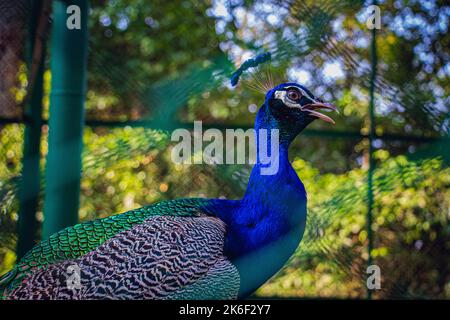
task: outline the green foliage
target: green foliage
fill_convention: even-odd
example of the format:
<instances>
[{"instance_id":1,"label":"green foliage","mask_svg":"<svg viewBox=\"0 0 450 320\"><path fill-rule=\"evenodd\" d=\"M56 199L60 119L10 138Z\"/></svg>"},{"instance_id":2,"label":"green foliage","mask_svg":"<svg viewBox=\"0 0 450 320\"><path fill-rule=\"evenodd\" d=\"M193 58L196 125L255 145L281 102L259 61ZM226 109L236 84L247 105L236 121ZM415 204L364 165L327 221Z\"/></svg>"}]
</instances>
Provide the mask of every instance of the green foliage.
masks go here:
<instances>
[{"instance_id":1,"label":"green foliage","mask_svg":"<svg viewBox=\"0 0 450 320\"><path fill-rule=\"evenodd\" d=\"M109 120L113 118L120 120L133 119L159 107L155 102L146 99L147 86L163 79L179 77L182 71L196 63L202 64L206 61L222 55L218 45L224 38L214 32L216 18L204 14L210 5L208 1L193 2L189 1L140 1L118 0L93 2L89 23L90 32L89 91L94 100L88 102L88 117Z\"/></svg>"},{"instance_id":2,"label":"green foliage","mask_svg":"<svg viewBox=\"0 0 450 320\"><path fill-rule=\"evenodd\" d=\"M381 269L381 289L374 294L377 298L412 298L449 297L448 274L448 246L450 245L449 202L450 169L444 166L440 158L430 159L418 162L410 161L402 156L391 158L386 150L377 150L377 157L384 162L376 170L374 178L375 206L373 229L375 234L375 246L372 253L374 261ZM309 213L305 238L289 264L257 293L262 296L317 296L363 297L366 289L367 243L366 219L367 172L359 168L340 175L328 174L322 175L307 162L297 159L293 164L306 187L309 197Z\"/></svg>"},{"instance_id":3,"label":"green foliage","mask_svg":"<svg viewBox=\"0 0 450 320\"><path fill-rule=\"evenodd\" d=\"M20 177L20 173L22 152L23 126L14 124L0 129L0 221L0 275L11 268L14 262L15 258L14 250L17 237L15 233L15 228L18 217L18 205L16 197L17 186Z\"/></svg>"}]
</instances>

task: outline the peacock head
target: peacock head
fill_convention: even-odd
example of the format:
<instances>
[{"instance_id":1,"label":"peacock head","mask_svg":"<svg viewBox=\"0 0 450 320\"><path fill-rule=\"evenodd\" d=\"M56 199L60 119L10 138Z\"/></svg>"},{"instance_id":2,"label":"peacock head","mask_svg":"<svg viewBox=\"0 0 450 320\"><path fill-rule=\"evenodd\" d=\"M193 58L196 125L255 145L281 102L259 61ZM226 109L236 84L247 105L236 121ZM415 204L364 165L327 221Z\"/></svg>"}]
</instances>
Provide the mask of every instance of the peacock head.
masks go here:
<instances>
[{"instance_id":1,"label":"peacock head","mask_svg":"<svg viewBox=\"0 0 450 320\"><path fill-rule=\"evenodd\" d=\"M256 127L262 128L265 127L276 128L280 130L280 137L284 137L289 142L293 140L302 130L312 122L317 119L334 124L334 119L318 111L321 110L338 112L336 107L328 103L323 102L320 98L315 97L307 88L297 83L290 82L280 84L267 92L264 105L259 111L256 122Z\"/></svg>"}]
</instances>

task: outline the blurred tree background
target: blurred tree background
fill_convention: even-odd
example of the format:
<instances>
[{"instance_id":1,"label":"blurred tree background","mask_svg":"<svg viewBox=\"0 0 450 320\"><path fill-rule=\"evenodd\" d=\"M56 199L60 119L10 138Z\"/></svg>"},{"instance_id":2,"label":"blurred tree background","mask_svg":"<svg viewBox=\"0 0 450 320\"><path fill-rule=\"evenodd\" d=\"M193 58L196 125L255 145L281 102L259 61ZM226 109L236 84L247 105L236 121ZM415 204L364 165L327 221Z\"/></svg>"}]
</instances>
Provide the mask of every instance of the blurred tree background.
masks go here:
<instances>
[{"instance_id":1,"label":"blurred tree background","mask_svg":"<svg viewBox=\"0 0 450 320\"><path fill-rule=\"evenodd\" d=\"M103 217L162 200L180 197L242 197L251 166L176 165L170 159L170 128L182 125L191 128L193 120L202 120L204 125L221 128L251 127L255 118L255 106L261 105L264 97L244 84L232 88L227 80L234 68L251 56L267 50L274 56L269 68L275 78L302 82L317 95L337 105L341 112L333 128L316 122L295 141L290 153L294 168L307 188L309 213L305 238L290 262L255 294L262 297L343 297L364 298L366 294L367 236L366 228L368 151L368 92L370 76L370 32L366 25L370 1L290 0L286 1L220 0L208 1L104 0L91 2L89 33L88 87L86 108L87 120L84 137L82 192L79 216L81 221ZM449 258L450 236L448 117L450 78L448 21L450 6L440 0L420 1L380 0L382 23L377 40L379 74L376 84L376 123L373 226L374 234L373 262L381 267L382 288L374 293L375 298L450 298ZM0 275L10 269L15 262L16 224L18 217L17 184L20 179L24 124L5 122L0 125ZM0 116L8 119L21 113L21 104L26 94L27 72L24 59L25 29L21 24L7 27L21 42L2 39L1 53L2 101ZM45 74L44 118L48 117L48 109L51 74L47 66ZM45 163L47 126L43 126L41 169ZM36 218L42 223L44 216L41 202Z\"/></svg>"}]
</instances>

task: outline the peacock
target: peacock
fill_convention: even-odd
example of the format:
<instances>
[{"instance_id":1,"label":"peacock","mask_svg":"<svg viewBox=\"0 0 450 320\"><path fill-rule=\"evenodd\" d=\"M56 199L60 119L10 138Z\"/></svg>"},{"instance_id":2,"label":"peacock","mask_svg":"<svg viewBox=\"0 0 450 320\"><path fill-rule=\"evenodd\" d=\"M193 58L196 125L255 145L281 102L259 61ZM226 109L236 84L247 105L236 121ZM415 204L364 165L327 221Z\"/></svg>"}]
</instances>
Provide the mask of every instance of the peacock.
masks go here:
<instances>
[{"instance_id":1,"label":"peacock","mask_svg":"<svg viewBox=\"0 0 450 320\"><path fill-rule=\"evenodd\" d=\"M165 201L101 219L84 222L57 232L29 251L12 270L0 278L0 291L5 299L241 299L247 297L283 267L300 243L305 229L307 210L307 196L304 186L289 162L288 155L289 145L300 132L317 118L334 124L333 119L317 110L338 110L333 106L317 98L304 86L294 82L286 82L267 90L264 101L256 116L255 131L267 129L267 143L272 139L272 129L277 129L279 134L279 146L277 154L279 166L274 174L261 174L262 163L258 157L250 175L248 186L241 200L192 198ZM79 271L79 288L68 286L68 279L73 275L74 265Z\"/></svg>"}]
</instances>

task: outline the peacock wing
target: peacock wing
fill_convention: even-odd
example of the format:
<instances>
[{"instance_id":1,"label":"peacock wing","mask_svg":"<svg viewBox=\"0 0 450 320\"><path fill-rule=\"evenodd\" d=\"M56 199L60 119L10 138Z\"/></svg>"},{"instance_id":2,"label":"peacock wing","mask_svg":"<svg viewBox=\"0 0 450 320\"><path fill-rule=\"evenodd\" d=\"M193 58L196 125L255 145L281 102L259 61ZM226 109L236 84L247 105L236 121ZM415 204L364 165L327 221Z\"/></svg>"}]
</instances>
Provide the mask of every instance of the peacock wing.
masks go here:
<instances>
[{"instance_id":1,"label":"peacock wing","mask_svg":"<svg viewBox=\"0 0 450 320\"><path fill-rule=\"evenodd\" d=\"M31 269L38 268L66 260L75 259L84 255L95 249L109 239L121 232L128 230L134 226L142 223L151 217L160 216L178 216L182 217L197 216L203 213L207 213L207 207L210 200L197 198L190 199L180 199L162 202L105 218L88 221L66 228L52 235L46 240L44 240L34 247L19 261L13 269L0 278L0 295L12 290L16 286L26 277Z\"/></svg>"},{"instance_id":2,"label":"peacock wing","mask_svg":"<svg viewBox=\"0 0 450 320\"><path fill-rule=\"evenodd\" d=\"M143 222L119 233L88 253L76 259L62 261L43 268L35 269L12 291L8 298L15 299L221 299L236 298L239 290L239 275L237 269L223 256L223 249L226 227L220 219L204 215L184 217L166 215L150 217ZM75 289L68 286L70 268L79 270L79 287Z\"/></svg>"}]
</instances>

